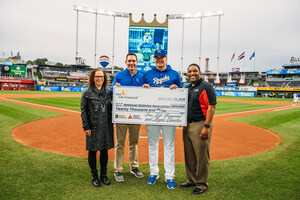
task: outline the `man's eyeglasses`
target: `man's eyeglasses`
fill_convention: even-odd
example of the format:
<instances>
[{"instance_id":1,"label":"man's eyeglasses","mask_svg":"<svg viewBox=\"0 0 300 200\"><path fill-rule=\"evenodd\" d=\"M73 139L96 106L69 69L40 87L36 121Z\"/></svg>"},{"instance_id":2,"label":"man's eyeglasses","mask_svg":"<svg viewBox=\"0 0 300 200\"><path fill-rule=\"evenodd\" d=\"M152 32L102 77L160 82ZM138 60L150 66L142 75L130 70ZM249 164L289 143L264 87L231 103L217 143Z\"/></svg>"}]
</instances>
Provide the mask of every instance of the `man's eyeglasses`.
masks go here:
<instances>
[{"instance_id":1,"label":"man's eyeglasses","mask_svg":"<svg viewBox=\"0 0 300 200\"><path fill-rule=\"evenodd\" d=\"M104 78L104 76L94 76L94 78Z\"/></svg>"}]
</instances>

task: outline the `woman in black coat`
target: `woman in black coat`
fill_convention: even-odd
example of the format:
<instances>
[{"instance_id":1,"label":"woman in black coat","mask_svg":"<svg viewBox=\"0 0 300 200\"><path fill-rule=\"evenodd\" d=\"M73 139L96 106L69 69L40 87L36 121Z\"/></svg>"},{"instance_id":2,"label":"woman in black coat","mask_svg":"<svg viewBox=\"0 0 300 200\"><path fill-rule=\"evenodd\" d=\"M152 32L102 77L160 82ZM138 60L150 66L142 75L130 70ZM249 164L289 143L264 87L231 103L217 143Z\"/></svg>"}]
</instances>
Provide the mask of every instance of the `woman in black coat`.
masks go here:
<instances>
[{"instance_id":1,"label":"woman in black coat","mask_svg":"<svg viewBox=\"0 0 300 200\"><path fill-rule=\"evenodd\" d=\"M81 100L81 115L83 128L86 135L86 150L89 150L88 157L88 162L91 170L92 178L92 182L94 186L99 187L100 183L98 176L96 165L96 155L97 151L100 151L100 158L101 173L100 178L106 186L111 183L110 182L107 175L108 150L114 147L113 129L112 118L112 101L111 92L105 89L108 83L107 77L105 72L100 69L93 69L90 73L88 82L89 88L83 92Z\"/></svg>"}]
</instances>

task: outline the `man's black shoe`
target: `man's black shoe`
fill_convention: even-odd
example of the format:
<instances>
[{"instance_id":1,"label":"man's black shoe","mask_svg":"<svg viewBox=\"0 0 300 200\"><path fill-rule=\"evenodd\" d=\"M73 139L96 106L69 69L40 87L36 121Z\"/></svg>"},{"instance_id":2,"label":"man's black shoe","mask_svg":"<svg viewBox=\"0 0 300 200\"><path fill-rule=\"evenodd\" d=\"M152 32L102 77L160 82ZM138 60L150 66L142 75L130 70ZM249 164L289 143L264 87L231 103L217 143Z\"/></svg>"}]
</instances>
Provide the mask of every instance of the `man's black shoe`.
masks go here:
<instances>
[{"instance_id":1,"label":"man's black shoe","mask_svg":"<svg viewBox=\"0 0 300 200\"><path fill-rule=\"evenodd\" d=\"M110 182L107 176L100 176L100 178L105 185L110 185Z\"/></svg>"},{"instance_id":2,"label":"man's black shoe","mask_svg":"<svg viewBox=\"0 0 300 200\"><path fill-rule=\"evenodd\" d=\"M206 190L199 188L197 188L193 190L192 194L201 194L205 192Z\"/></svg>"},{"instance_id":3,"label":"man's black shoe","mask_svg":"<svg viewBox=\"0 0 300 200\"><path fill-rule=\"evenodd\" d=\"M130 174L131 173L137 177L138 178L143 178L144 176L142 172L137 168L130 170Z\"/></svg>"},{"instance_id":4,"label":"man's black shoe","mask_svg":"<svg viewBox=\"0 0 300 200\"><path fill-rule=\"evenodd\" d=\"M119 182L123 182L124 181L124 177L122 173L123 172L116 172L114 173L115 179L115 180Z\"/></svg>"},{"instance_id":5,"label":"man's black shoe","mask_svg":"<svg viewBox=\"0 0 300 200\"><path fill-rule=\"evenodd\" d=\"M183 187L181 188L186 187L190 187L195 186L195 184L191 184L187 182L185 182L181 184L180 187Z\"/></svg>"}]
</instances>

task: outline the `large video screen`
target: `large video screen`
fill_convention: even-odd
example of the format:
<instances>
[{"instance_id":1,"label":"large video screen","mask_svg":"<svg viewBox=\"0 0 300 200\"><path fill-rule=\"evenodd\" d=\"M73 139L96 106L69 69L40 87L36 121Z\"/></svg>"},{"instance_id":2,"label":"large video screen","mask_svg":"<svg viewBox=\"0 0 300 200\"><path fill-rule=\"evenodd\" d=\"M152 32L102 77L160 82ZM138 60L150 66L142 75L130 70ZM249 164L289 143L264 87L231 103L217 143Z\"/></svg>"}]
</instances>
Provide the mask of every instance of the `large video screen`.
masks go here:
<instances>
[{"instance_id":1,"label":"large video screen","mask_svg":"<svg viewBox=\"0 0 300 200\"><path fill-rule=\"evenodd\" d=\"M154 67L155 67L154 58L154 51L157 49L162 49L166 51L167 53L168 43L168 28L166 27L148 27L134 26L130 26L129 31L129 53L136 53L139 62L137 68L140 71L144 73L144 72L148 71Z\"/></svg>"}]
</instances>

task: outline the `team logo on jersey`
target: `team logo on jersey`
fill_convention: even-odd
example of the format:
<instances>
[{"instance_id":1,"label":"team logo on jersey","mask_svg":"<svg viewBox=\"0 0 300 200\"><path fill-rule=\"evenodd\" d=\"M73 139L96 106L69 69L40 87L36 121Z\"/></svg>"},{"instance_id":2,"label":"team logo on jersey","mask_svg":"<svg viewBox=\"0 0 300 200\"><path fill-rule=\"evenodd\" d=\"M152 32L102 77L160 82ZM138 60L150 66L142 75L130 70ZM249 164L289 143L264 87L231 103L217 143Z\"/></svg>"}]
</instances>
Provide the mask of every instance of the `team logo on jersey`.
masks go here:
<instances>
[{"instance_id":1,"label":"team logo on jersey","mask_svg":"<svg viewBox=\"0 0 300 200\"><path fill-rule=\"evenodd\" d=\"M170 77L166 75L164 76L166 77L160 78L161 79L155 78L153 80L155 85L156 84L162 84L162 83L170 80Z\"/></svg>"}]
</instances>

